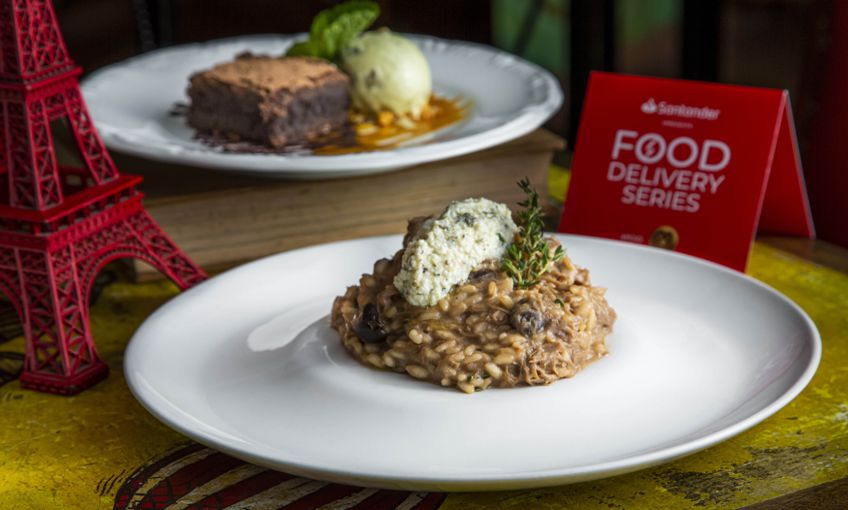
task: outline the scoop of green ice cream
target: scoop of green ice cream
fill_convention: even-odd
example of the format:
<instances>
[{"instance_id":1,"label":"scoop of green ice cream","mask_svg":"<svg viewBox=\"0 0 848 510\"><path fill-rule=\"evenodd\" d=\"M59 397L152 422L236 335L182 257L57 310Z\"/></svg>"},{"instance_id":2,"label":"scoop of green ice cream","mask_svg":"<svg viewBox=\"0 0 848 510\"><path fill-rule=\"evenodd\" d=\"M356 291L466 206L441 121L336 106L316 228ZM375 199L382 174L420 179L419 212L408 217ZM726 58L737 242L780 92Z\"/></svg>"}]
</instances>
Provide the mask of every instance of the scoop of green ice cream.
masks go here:
<instances>
[{"instance_id":1,"label":"scoop of green ice cream","mask_svg":"<svg viewBox=\"0 0 848 510\"><path fill-rule=\"evenodd\" d=\"M382 110L389 110L396 114L418 119L431 94L432 84L429 66L425 57L421 51L413 42L386 29L362 34L341 51L341 68L351 77L351 96L354 108L375 114Z\"/></svg>"}]
</instances>

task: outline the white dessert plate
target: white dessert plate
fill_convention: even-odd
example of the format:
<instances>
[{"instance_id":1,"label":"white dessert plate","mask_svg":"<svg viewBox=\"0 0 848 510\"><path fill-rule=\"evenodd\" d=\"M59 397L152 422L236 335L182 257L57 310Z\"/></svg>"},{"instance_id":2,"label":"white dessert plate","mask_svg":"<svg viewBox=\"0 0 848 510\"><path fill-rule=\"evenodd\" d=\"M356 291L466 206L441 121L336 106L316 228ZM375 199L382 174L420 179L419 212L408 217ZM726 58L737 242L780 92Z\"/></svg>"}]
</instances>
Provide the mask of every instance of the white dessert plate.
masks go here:
<instances>
[{"instance_id":1,"label":"white dessert plate","mask_svg":"<svg viewBox=\"0 0 848 510\"><path fill-rule=\"evenodd\" d=\"M469 153L497 145L521 136L540 126L560 108L563 96L557 80L543 68L489 46L422 36L409 36L423 51L431 67L435 92L448 97L461 97L473 104L466 119L426 137L420 137L392 150L333 156L225 153L195 140L193 131L181 117L170 114L176 102L188 102L185 92L190 74L227 60L244 51L280 55L300 36L260 35L165 48L139 56L94 72L82 82L82 91L101 136L109 148L150 159L245 173L258 173L312 179L382 172Z\"/></svg>"},{"instance_id":2,"label":"white dessert plate","mask_svg":"<svg viewBox=\"0 0 848 510\"><path fill-rule=\"evenodd\" d=\"M381 257L390 256L402 243L398 236L333 243L279 254L237 268L185 292L158 309L137 331L126 350L125 373L132 392L151 413L174 429L206 445L257 464L303 476L356 485L419 490L488 490L548 486L612 476L668 461L716 444L757 424L790 402L812 378L820 358L821 340L810 318L788 298L747 276L695 258L648 247L576 236L558 236L574 262L590 268L592 282L608 288L608 299L619 315L609 342L610 354L571 378L548 386L488 390L471 395L358 364L342 347L327 318L333 299Z\"/></svg>"}]
</instances>

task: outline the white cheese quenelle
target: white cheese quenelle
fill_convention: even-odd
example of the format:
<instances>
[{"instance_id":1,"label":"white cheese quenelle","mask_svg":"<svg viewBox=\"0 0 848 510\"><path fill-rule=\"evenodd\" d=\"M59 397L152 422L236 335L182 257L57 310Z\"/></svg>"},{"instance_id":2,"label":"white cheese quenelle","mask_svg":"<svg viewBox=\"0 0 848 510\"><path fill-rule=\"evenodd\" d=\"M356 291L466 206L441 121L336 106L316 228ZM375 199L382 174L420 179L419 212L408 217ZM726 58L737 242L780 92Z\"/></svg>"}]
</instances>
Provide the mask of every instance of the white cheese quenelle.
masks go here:
<instances>
[{"instance_id":1,"label":"white cheese quenelle","mask_svg":"<svg viewBox=\"0 0 848 510\"><path fill-rule=\"evenodd\" d=\"M512 243L517 227L512 218L510 210L506 205L482 198L473 198L454 202L437 218L427 220L409 243L403 253L401 269L394 279L394 284L409 303L418 306L432 306L449 293L452 287L465 281L472 270L486 260L502 258L508 246Z\"/></svg>"}]
</instances>

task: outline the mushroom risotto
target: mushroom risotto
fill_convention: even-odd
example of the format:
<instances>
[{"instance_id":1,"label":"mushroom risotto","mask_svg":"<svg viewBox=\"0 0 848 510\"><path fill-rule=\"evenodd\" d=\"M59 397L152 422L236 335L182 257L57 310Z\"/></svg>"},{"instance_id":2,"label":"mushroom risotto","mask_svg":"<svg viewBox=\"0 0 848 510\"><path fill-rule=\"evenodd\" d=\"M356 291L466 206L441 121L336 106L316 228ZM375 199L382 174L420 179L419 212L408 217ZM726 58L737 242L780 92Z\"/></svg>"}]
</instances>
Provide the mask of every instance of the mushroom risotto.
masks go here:
<instances>
[{"instance_id":1,"label":"mushroom risotto","mask_svg":"<svg viewBox=\"0 0 848 510\"><path fill-rule=\"evenodd\" d=\"M444 386L454 386L468 393L492 387L548 384L560 378L571 377L588 364L608 353L604 338L611 332L616 315L604 298L604 289L590 285L588 270L574 266L554 238L543 238L537 195L525 180L520 184L529 196L517 227L507 207L481 198L452 203L440 217L411 219L402 247L391 259L377 260L371 274L366 274L333 303L331 321L347 350L361 362L371 367L396 371Z\"/></svg>"}]
</instances>

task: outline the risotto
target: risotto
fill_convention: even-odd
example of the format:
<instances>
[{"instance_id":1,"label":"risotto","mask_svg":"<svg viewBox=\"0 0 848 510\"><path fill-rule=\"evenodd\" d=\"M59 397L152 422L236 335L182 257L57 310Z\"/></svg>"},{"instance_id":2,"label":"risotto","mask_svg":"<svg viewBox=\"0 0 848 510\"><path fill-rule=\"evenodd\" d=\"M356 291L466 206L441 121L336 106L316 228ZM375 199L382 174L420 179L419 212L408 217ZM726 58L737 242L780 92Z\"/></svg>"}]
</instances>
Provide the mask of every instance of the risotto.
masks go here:
<instances>
[{"instance_id":1,"label":"risotto","mask_svg":"<svg viewBox=\"0 0 848 510\"><path fill-rule=\"evenodd\" d=\"M591 286L588 270L574 266L566 255L551 263L535 284L520 289L497 258L489 258L475 265L465 280L455 285L432 305L418 306L411 304L394 284L403 267L405 248L416 239L422 226L432 222L432 217L411 220L402 248L390 259L377 260L371 273L362 276L358 284L351 287L333 303L331 322L346 349L362 363L370 367L404 373L415 378L470 393L492 387L508 388L520 385L542 385L573 376L585 366L607 354L605 339L612 329L616 314L604 298L604 289ZM546 239L552 249L559 245L555 239Z\"/></svg>"}]
</instances>

